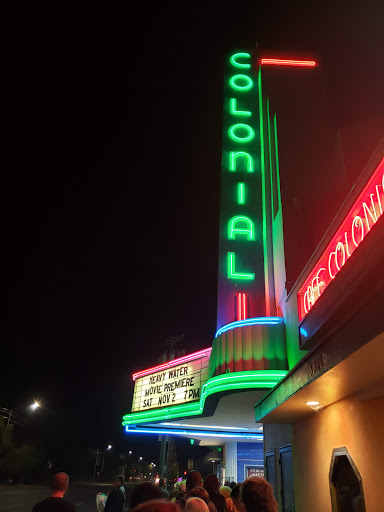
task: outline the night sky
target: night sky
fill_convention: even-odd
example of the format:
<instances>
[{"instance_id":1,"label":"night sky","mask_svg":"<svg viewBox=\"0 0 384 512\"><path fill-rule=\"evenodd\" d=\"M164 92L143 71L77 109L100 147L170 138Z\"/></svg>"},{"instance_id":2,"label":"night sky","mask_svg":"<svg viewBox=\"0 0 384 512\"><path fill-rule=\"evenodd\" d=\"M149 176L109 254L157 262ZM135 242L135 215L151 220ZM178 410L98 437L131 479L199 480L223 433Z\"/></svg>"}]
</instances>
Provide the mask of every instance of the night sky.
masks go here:
<instances>
[{"instance_id":1,"label":"night sky","mask_svg":"<svg viewBox=\"0 0 384 512\"><path fill-rule=\"evenodd\" d=\"M383 67L382 3L322 2L313 7L313 2L196 2L127 3L126 10L51 10L14 12L2 17L7 30L2 50L1 138L2 272L0 405L16 406L38 397L45 404L36 421L53 444L60 438L61 453L74 446L78 450L118 443L122 447L133 446L132 439L124 441L120 417L129 411L132 392L131 373L157 363L162 339L183 333L187 352L210 346L215 332L222 121L223 57L234 48L255 48L312 52L321 57L329 100L336 119L348 124L348 109L357 97L356 108L371 111L382 98L383 84L375 82L376 72ZM358 81L371 82L371 94L358 98Z\"/></svg>"}]
</instances>

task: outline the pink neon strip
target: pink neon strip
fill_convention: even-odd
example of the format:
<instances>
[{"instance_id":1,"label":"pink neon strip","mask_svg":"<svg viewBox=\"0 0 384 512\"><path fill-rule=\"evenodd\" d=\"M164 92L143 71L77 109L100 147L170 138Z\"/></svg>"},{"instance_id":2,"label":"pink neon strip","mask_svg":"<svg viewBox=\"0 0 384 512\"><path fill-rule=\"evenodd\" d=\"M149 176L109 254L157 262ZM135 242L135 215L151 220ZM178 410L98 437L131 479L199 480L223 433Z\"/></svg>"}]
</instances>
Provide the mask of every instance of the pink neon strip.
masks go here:
<instances>
[{"instance_id":1,"label":"pink neon strip","mask_svg":"<svg viewBox=\"0 0 384 512\"><path fill-rule=\"evenodd\" d=\"M137 378L165 369L197 359L205 356L209 356L213 348L209 348L193 353L192 353L182 357L154 367L138 372L134 373L132 377L134 381Z\"/></svg>"},{"instance_id":2,"label":"pink neon strip","mask_svg":"<svg viewBox=\"0 0 384 512\"><path fill-rule=\"evenodd\" d=\"M279 65L288 66L309 67L315 67L316 65L316 61L295 60L285 59L266 58L262 58L261 61L261 65Z\"/></svg>"},{"instance_id":3,"label":"pink neon strip","mask_svg":"<svg viewBox=\"0 0 384 512\"><path fill-rule=\"evenodd\" d=\"M246 318L246 295L245 293L241 294L243 295L243 320L247 319Z\"/></svg>"},{"instance_id":4,"label":"pink neon strip","mask_svg":"<svg viewBox=\"0 0 384 512\"><path fill-rule=\"evenodd\" d=\"M237 304L237 309L238 311L237 316L238 316L237 320L240 321L242 320L241 315L241 293L238 293Z\"/></svg>"}]
</instances>

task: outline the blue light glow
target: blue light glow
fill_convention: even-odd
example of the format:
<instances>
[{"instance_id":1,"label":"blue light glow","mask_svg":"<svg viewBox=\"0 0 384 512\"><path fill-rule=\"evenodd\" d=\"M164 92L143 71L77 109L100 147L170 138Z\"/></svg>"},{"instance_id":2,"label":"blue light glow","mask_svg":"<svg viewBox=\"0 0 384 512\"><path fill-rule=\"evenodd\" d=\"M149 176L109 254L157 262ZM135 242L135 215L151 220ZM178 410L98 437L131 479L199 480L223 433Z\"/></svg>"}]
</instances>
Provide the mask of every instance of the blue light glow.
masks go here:
<instances>
[{"instance_id":1,"label":"blue light glow","mask_svg":"<svg viewBox=\"0 0 384 512\"><path fill-rule=\"evenodd\" d=\"M300 334L301 334L305 337L309 336L308 335L307 331L303 328L301 326L300 329Z\"/></svg>"},{"instance_id":2,"label":"blue light glow","mask_svg":"<svg viewBox=\"0 0 384 512\"><path fill-rule=\"evenodd\" d=\"M263 433L240 433L212 432L193 430L169 429L163 429L159 428L155 429L143 428L138 427L134 429L130 429L128 425L126 425L125 429L127 433L135 433L140 434L144 433L151 434L165 434L186 436L211 437L227 438L246 439L263 440Z\"/></svg>"},{"instance_id":3,"label":"blue light glow","mask_svg":"<svg viewBox=\"0 0 384 512\"><path fill-rule=\"evenodd\" d=\"M215 337L217 337L221 334L227 331L235 328L240 327L255 325L275 325L282 324L284 320L280 317L258 317L256 318L249 318L244 320L233 322L222 327L217 331Z\"/></svg>"}]
</instances>

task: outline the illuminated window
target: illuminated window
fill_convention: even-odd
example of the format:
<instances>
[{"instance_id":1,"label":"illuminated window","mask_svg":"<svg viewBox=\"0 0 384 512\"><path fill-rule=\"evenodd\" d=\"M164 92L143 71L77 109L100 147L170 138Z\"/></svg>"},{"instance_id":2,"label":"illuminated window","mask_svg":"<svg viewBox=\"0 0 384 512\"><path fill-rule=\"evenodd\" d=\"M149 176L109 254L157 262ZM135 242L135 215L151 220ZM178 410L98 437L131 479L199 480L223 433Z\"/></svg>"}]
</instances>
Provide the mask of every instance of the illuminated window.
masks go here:
<instances>
[{"instance_id":1,"label":"illuminated window","mask_svg":"<svg viewBox=\"0 0 384 512\"><path fill-rule=\"evenodd\" d=\"M240 91L246 91L250 90L253 86L253 81L251 78L246 75L242 74L237 74L232 77L229 81L230 86L234 89Z\"/></svg>"},{"instance_id":2,"label":"illuminated window","mask_svg":"<svg viewBox=\"0 0 384 512\"><path fill-rule=\"evenodd\" d=\"M236 237L236 235L246 235L247 240L251 241L255 240L254 225L251 219L245 216L236 216L229 220L228 227L228 238L234 240ZM246 226L244 227L237 227L238 223Z\"/></svg>"},{"instance_id":3,"label":"illuminated window","mask_svg":"<svg viewBox=\"0 0 384 512\"><path fill-rule=\"evenodd\" d=\"M251 68L251 64L247 63L242 63L238 62L237 58L246 59L250 59L251 57L252 56L248 53L235 53L237 54L233 54L230 58L230 62L234 67L241 68Z\"/></svg>"},{"instance_id":4,"label":"illuminated window","mask_svg":"<svg viewBox=\"0 0 384 512\"><path fill-rule=\"evenodd\" d=\"M236 268L236 264L235 257L236 259L235 253L231 252L230 251L227 255L227 275L229 279L240 280L254 280L255 274L251 273L237 272L235 266Z\"/></svg>"},{"instance_id":5,"label":"illuminated window","mask_svg":"<svg viewBox=\"0 0 384 512\"><path fill-rule=\"evenodd\" d=\"M239 124L232 125L228 131L229 137L233 140L237 142L244 143L251 141L255 137L255 133L253 129L249 125L242 123L237 123Z\"/></svg>"},{"instance_id":6,"label":"illuminated window","mask_svg":"<svg viewBox=\"0 0 384 512\"><path fill-rule=\"evenodd\" d=\"M237 103L237 99L233 98L230 98L230 114L234 115L243 116L251 116L252 114L250 111L238 110Z\"/></svg>"},{"instance_id":7,"label":"illuminated window","mask_svg":"<svg viewBox=\"0 0 384 512\"><path fill-rule=\"evenodd\" d=\"M241 205L245 204L245 183L241 182L239 182L237 188L237 200L239 205Z\"/></svg>"},{"instance_id":8,"label":"illuminated window","mask_svg":"<svg viewBox=\"0 0 384 512\"><path fill-rule=\"evenodd\" d=\"M230 152L229 163L229 170L232 172L236 172L237 168L237 159L240 157L245 160L245 164L246 170L249 174L254 172L254 164L253 159L249 153L241 151L236 152L232 151Z\"/></svg>"}]
</instances>

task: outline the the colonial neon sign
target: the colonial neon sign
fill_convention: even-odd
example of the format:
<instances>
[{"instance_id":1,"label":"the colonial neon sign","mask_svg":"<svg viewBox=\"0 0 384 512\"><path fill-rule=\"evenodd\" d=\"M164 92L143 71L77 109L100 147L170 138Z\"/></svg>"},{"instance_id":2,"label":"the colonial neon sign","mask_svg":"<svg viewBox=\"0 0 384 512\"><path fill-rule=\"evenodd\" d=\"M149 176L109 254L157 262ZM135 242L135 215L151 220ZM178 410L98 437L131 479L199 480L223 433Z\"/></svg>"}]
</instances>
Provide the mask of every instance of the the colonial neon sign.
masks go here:
<instances>
[{"instance_id":1,"label":"the colonial neon sign","mask_svg":"<svg viewBox=\"0 0 384 512\"><path fill-rule=\"evenodd\" d=\"M230 115L234 117L233 123L228 130L228 135L233 141L241 144L245 144L252 141L255 136L255 131L251 125L244 122L237 123L237 118L245 116L252 117L252 112L248 110L240 110L238 106L238 102L244 101L244 93L250 91L254 86L254 82L250 76L238 73L237 68L242 68L251 69L251 55L248 53L234 53L230 58L230 62L234 68L234 73L229 80L229 85L233 90L237 97L230 98ZM228 220L228 240L234 240L238 237L244 237L249 241L255 241L254 228L254 223L248 216L242 215L238 215ZM245 161L246 169L246 173L253 173L254 167L254 162L253 157L248 151L229 151L229 163L228 167L230 172L237 172L237 163L239 159ZM253 280L255 275L253 272L245 272L236 270L236 252L227 252L227 275L228 279L239 280ZM246 186L244 182L237 182L238 196L238 204L243 206L246 202L245 197ZM245 315L245 305L241 312ZM241 59L242 64L238 64Z\"/></svg>"},{"instance_id":2,"label":"the colonial neon sign","mask_svg":"<svg viewBox=\"0 0 384 512\"><path fill-rule=\"evenodd\" d=\"M335 277L380 218L383 214L384 202L384 158L383 158L357 199L319 260L298 292L299 320L303 319L310 310L329 284Z\"/></svg>"},{"instance_id":3,"label":"the colonial neon sign","mask_svg":"<svg viewBox=\"0 0 384 512\"><path fill-rule=\"evenodd\" d=\"M238 51L229 56L226 65L224 93L223 170L221 192L220 260L219 273L218 328L235 320L243 320L251 315L260 314L255 298L262 303L264 285L262 239L262 205L260 159L260 123L258 89L258 81L251 64L252 58L251 52Z\"/></svg>"}]
</instances>

